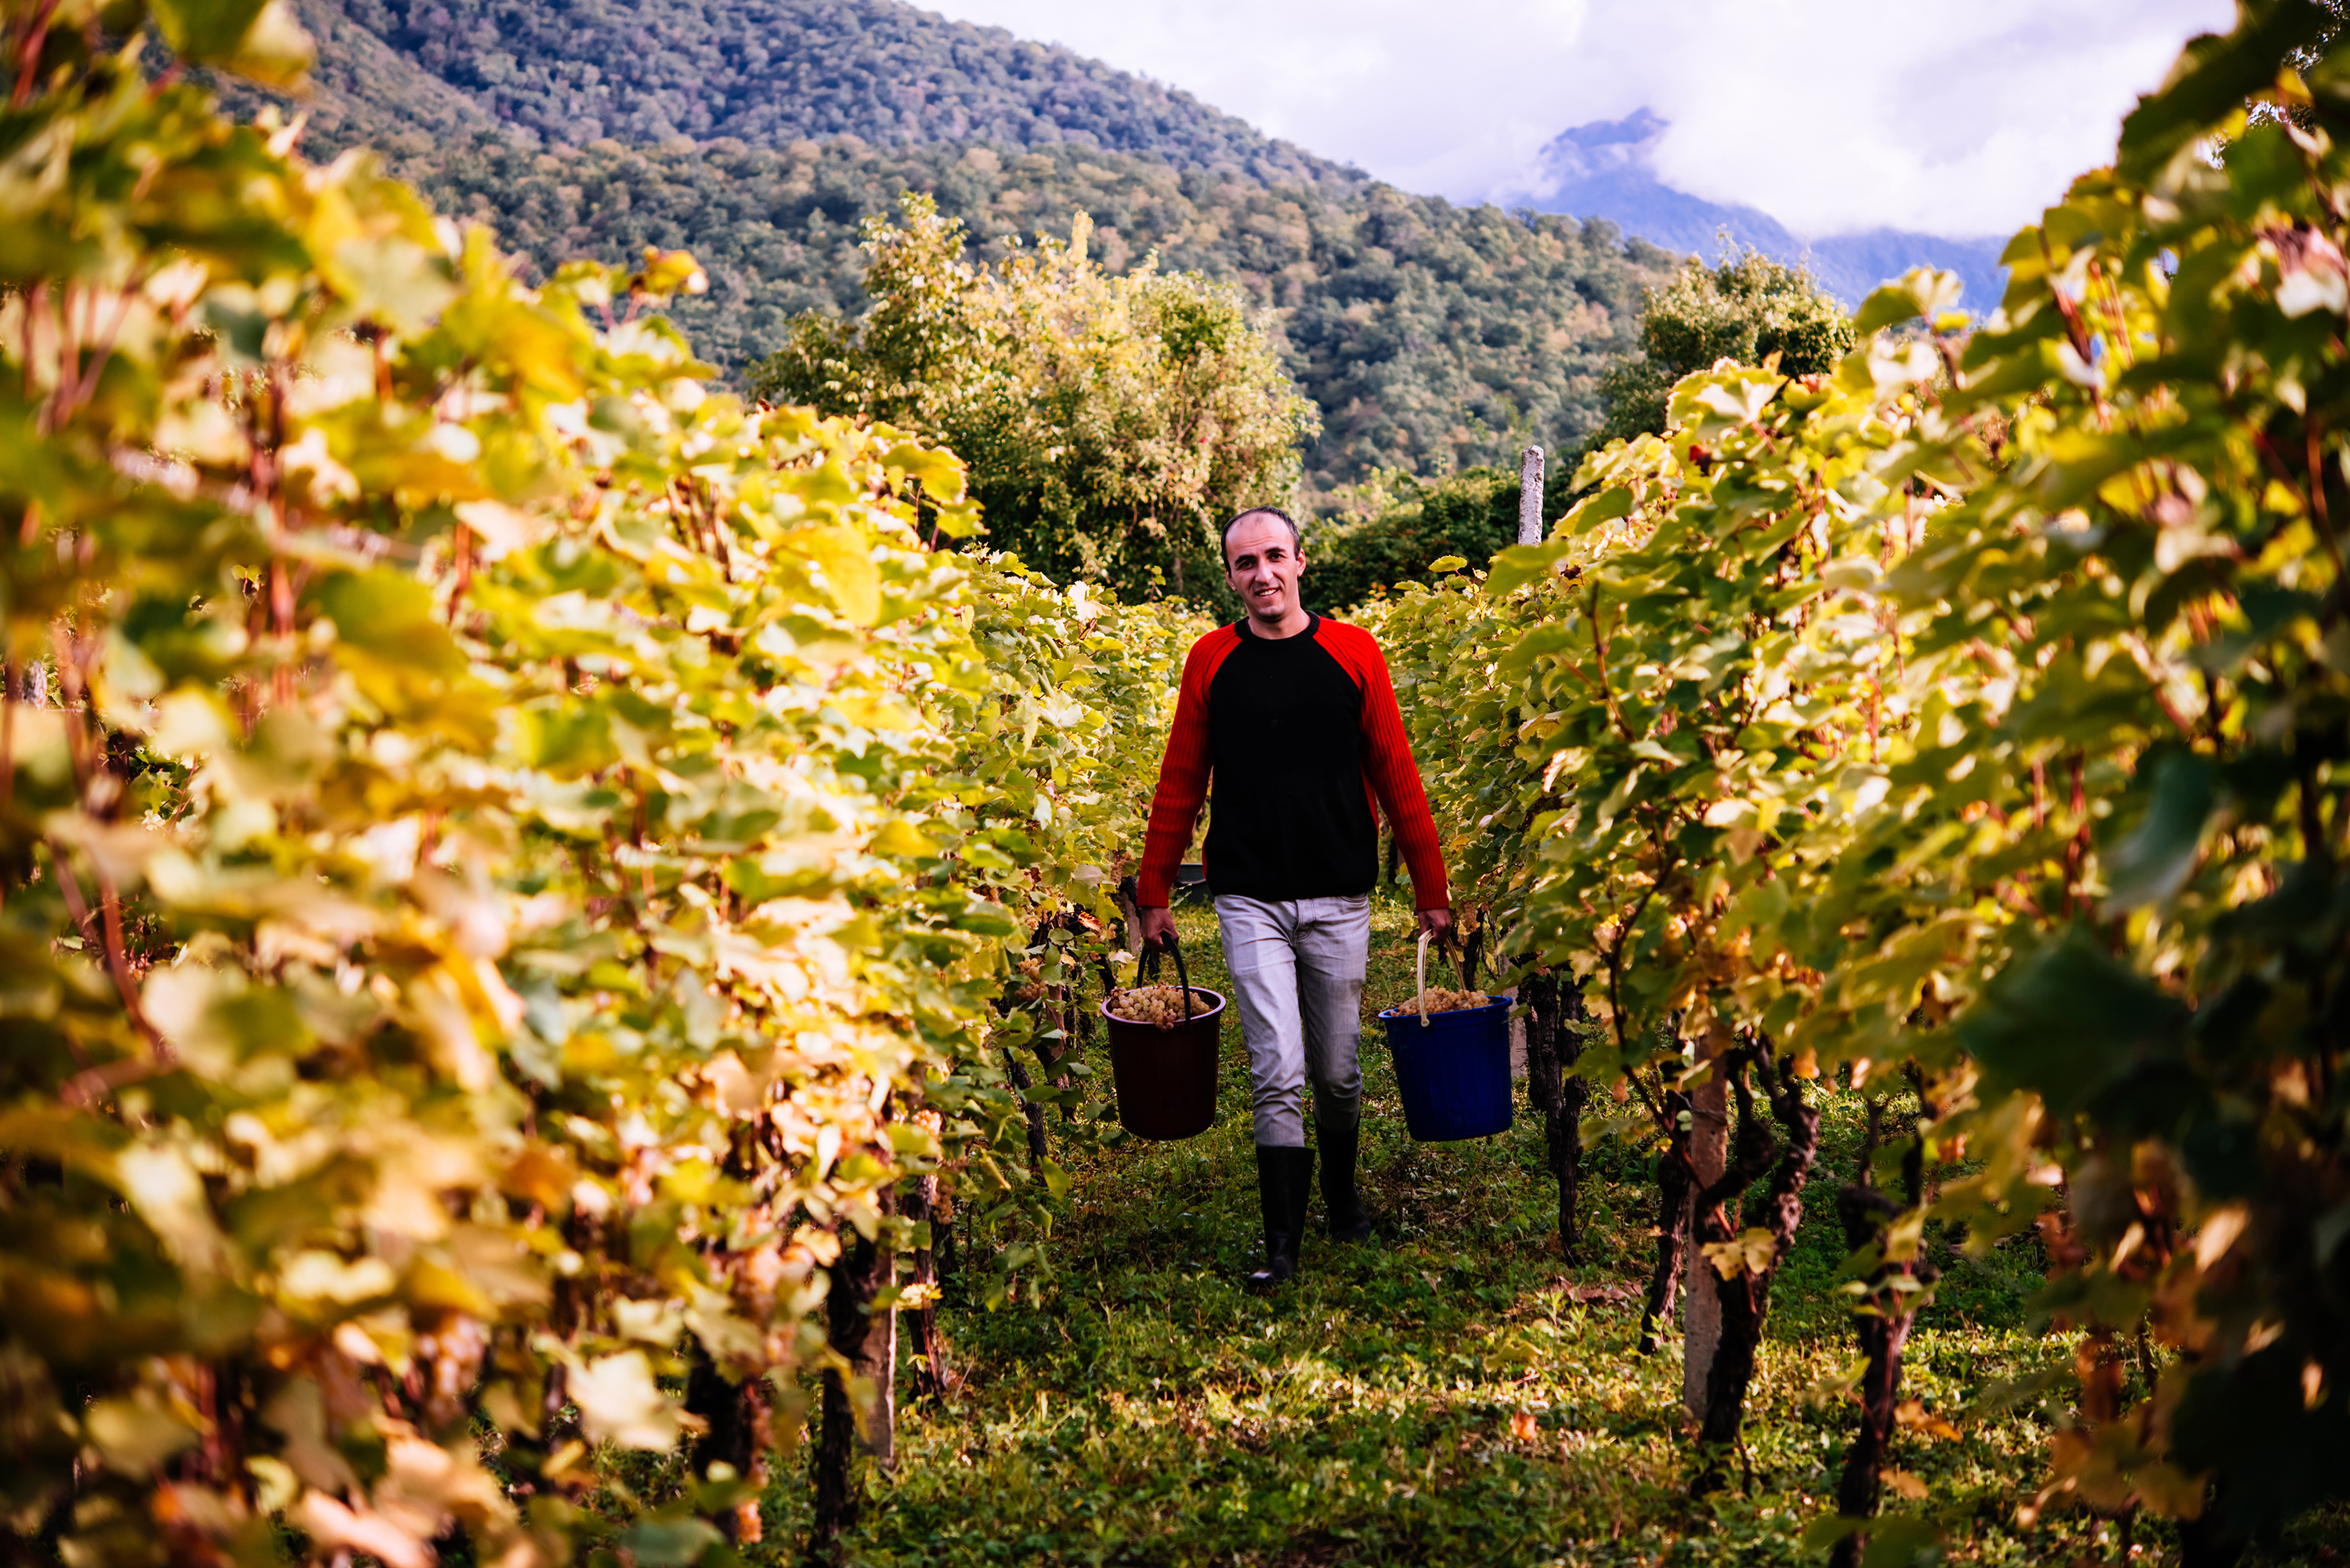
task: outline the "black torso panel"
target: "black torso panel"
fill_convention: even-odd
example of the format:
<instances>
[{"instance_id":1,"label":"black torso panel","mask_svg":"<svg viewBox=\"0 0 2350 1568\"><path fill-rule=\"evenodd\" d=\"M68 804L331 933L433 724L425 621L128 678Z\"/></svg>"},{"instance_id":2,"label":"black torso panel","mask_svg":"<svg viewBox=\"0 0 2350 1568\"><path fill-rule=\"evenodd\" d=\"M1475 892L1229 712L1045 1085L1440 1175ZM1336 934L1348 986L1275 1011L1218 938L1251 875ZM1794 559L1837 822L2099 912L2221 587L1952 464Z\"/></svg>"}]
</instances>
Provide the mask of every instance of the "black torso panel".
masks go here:
<instances>
[{"instance_id":1,"label":"black torso panel","mask_svg":"<svg viewBox=\"0 0 2350 1568\"><path fill-rule=\"evenodd\" d=\"M1208 692L1212 774L1210 830L1203 851L1208 877L1217 892L1280 899L1367 893L1377 879L1377 825L1363 774L1362 692L1341 662L1314 636L1319 621L1288 639L1265 639L1240 627L1240 644L1221 662Z\"/></svg>"}]
</instances>

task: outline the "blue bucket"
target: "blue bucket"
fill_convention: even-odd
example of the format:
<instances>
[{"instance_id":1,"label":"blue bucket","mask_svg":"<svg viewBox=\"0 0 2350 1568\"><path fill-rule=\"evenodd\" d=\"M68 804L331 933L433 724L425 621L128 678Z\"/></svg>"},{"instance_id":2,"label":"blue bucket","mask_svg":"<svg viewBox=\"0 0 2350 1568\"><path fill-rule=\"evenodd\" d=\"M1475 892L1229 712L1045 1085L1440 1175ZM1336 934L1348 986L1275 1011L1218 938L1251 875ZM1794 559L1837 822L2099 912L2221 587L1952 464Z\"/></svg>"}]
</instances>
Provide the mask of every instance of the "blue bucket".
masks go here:
<instances>
[{"instance_id":1,"label":"blue bucket","mask_svg":"<svg viewBox=\"0 0 2350 1568\"><path fill-rule=\"evenodd\" d=\"M1419 1142L1455 1141L1504 1133L1513 1125L1508 1016L1511 1004L1505 998L1482 1008L1431 1014L1424 1021L1416 1013L1382 1013L1409 1134Z\"/></svg>"}]
</instances>

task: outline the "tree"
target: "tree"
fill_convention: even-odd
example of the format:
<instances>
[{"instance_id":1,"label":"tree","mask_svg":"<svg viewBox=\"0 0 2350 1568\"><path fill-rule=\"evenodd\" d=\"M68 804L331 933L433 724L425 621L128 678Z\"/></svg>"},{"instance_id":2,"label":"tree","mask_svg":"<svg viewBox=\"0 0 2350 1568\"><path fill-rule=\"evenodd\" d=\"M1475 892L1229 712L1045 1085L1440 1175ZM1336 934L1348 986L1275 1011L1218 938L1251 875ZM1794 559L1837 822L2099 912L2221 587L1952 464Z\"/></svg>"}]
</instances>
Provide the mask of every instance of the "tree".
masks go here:
<instances>
[{"instance_id":1,"label":"tree","mask_svg":"<svg viewBox=\"0 0 2350 1568\"><path fill-rule=\"evenodd\" d=\"M1856 337L1844 306L1818 288L1806 267L1788 267L1752 249L1728 254L1711 269L1693 260L1663 286L1648 288L1641 330L1641 355L1613 366L1600 380L1607 414L1599 441L1661 432L1667 428L1666 403L1674 383L1722 359L1760 366L1775 355L1782 372L1795 376L1830 373L1856 346Z\"/></svg>"},{"instance_id":2,"label":"tree","mask_svg":"<svg viewBox=\"0 0 2350 1568\"><path fill-rule=\"evenodd\" d=\"M1286 504L1299 479L1298 446L1318 430L1318 417L1281 370L1274 347L1234 290L1191 274L1161 274L1152 260L1118 277L1087 255L1091 222L1079 213L1066 244L1043 238L992 267L963 261L962 223L940 217L931 197L909 192L900 201L902 225L868 220L864 235L871 309L853 325L804 313L783 346L753 374L755 393L894 422L944 441L969 462L991 543L1059 579L1100 582L1125 598L1221 594L1216 523L1245 504Z\"/></svg>"},{"instance_id":3,"label":"tree","mask_svg":"<svg viewBox=\"0 0 2350 1568\"><path fill-rule=\"evenodd\" d=\"M1305 543L1309 566L1304 590L1312 607L1336 612L1359 604L1375 592L1408 580L1428 580L1432 563L1454 555L1481 568L1498 552L1515 542L1519 522L1519 476L1516 471L1480 466L1430 480L1385 472L1357 492L1361 500L1309 528ZM1543 514L1546 524L1564 514L1572 495L1572 462L1554 465L1545 483Z\"/></svg>"},{"instance_id":4,"label":"tree","mask_svg":"<svg viewBox=\"0 0 2350 1568\"><path fill-rule=\"evenodd\" d=\"M859 243L868 258L863 287L874 303L864 317L853 323L809 310L793 317L785 344L753 372L754 394L918 428L938 428L966 397L983 349L972 295L983 273L963 262L964 231L962 221L941 217L931 197L909 193L900 199L904 226L868 219Z\"/></svg>"}]
</instances>

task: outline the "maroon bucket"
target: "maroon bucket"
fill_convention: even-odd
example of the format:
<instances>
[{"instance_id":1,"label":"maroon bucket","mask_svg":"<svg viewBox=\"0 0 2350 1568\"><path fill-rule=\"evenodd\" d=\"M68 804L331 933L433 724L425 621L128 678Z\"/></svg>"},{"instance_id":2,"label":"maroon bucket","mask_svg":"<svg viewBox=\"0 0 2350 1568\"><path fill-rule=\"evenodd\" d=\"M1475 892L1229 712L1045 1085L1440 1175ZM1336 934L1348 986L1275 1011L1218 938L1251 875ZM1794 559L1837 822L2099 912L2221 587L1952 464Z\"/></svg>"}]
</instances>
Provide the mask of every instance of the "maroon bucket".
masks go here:
<instances>
[{"instance_id":1,"label":"maroon bucket","mask_svg":"<svg viewBox=\"0 0 2350 1568\"><path fill-rule=\"evenodd\" d=\"M1215 1119L1222 1022L1226 1010L1226 998L1211 989L1189 987L1179 950L1176 961L1186 992L1198 1012L1183 1023L1164 1026L1122 1019L1110 1012L1107 999L1098 1006L1107 1024L1119 1123L1133 1136L1158 1140L1180 1140L1206 1131Z\"/></svg>"}]
</instances>

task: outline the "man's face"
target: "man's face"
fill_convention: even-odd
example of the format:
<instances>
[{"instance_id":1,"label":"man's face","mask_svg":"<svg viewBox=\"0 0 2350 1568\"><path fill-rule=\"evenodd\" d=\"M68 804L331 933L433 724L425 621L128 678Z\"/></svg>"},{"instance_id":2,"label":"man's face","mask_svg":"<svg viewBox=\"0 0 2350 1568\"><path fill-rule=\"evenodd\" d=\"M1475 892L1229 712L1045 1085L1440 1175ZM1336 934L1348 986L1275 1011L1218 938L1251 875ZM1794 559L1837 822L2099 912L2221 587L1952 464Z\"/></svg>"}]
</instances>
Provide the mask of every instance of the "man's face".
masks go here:
<instances>
[{"instance_id":1,"label":"man's face","mask_svg":"<svg viewBox=\"0 0 2350 1568\"><path fill-rule=\"evenodd\" d=\"M1269 624L1284 622L1299 605L1297 584L1305 564L1285 523L1272 514L1256 514L1246 517L1231 529L1224 545L1228 582L1253 618Z\"/></svg>"}]
</instances>

